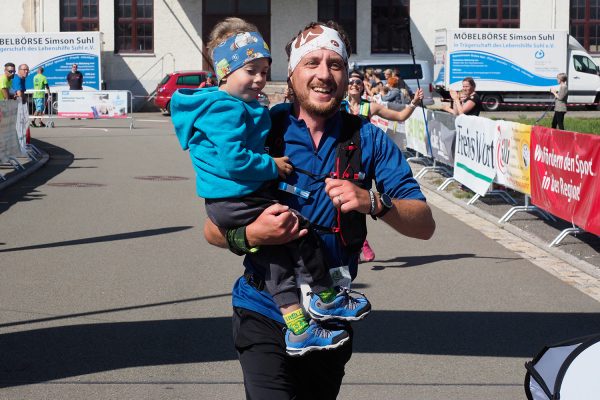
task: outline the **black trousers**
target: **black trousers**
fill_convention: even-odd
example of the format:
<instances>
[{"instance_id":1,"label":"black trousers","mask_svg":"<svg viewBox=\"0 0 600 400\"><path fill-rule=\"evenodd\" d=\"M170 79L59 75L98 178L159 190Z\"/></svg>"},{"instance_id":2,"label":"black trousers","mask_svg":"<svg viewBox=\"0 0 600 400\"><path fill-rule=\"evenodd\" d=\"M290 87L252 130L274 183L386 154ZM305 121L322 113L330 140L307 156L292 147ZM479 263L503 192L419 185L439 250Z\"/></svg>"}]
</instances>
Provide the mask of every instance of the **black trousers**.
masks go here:
<instances>
[{"instance_id":1,"label":"black trousers","mask_svg":"<svg viewBox=\"0 0 600 400\"><path fill-rule=\"evenodd\" d=\"M234 307L233 318L233 333L234 341L243 373L247 400L332 400L337 398L345 371L345 365L351 357L353 332L349 324L343 327L350 333L350 341L339 349L312 352L300 357L289 357L285 351L284 326L260 314L245 309Z\"/></svg>"},{"instance_id":2,"label":"black trousers","mask_svg":"<svg viewBox=\"0 0 600 400\"><path fill-rule=\"evenodd\" d=\"M551 127L554 129L557 128L563 130L564 130L564 119L566 112L555 111L554 114Z\"/></svg>"}]
</instances>

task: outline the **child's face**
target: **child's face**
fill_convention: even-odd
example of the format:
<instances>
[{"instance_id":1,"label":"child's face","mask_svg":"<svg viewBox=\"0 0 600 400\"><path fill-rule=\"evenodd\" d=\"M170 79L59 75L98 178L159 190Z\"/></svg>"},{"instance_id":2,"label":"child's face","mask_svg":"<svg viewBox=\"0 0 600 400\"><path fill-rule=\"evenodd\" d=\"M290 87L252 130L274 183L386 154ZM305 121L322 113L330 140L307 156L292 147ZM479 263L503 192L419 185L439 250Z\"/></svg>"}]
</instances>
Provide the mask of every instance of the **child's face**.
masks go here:
<instances>
[{"instance_id":1,"label":"child's face","mask_svg":"<svg viewBox=\"0 0 600 400\"><path fill-rule=\"evenodd\" d=\"M260 58L247 63L242 67L234 71L227 77L225 82L221 85L220 89L225 91L231 95L244 101L248 102L255 100L266 84L266 77L270 66L268 58Z\"/></svg>"}]
</instances>

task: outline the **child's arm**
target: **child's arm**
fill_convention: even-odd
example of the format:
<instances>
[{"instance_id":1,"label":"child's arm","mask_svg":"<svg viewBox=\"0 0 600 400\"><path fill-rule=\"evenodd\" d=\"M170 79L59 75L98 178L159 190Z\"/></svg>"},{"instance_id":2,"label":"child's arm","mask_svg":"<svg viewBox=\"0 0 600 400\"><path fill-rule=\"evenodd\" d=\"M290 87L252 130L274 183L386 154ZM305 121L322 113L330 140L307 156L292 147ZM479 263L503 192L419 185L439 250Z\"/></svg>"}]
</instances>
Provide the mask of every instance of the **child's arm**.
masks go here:
<instances>
[{"instance_id":1,"label":"child's arm","mask_svg":"<svg viewBox=\"0 0 600 400\"><path fill-rule=\"evenodd\" d=\"M289 161L289 157L285 156L284 157L274 158L274 160L276 164L279 176L283 179L293 171L293 167Z\"/></svg>"}]
</instances>

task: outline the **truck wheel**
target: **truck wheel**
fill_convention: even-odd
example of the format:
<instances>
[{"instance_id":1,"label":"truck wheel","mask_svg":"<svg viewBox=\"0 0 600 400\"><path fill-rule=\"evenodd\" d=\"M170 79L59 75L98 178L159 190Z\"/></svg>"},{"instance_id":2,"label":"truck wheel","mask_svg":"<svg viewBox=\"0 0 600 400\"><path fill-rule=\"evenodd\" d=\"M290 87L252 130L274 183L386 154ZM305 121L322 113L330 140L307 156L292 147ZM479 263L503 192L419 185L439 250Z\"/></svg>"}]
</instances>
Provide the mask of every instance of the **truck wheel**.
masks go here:
<instances>
[{"instance_id":1,"label":"truck wheel","mask_svg":"<svg viewBox=\"0 0 600 400\"><path fill-rule=\"evenodd\" d=\"M484 111L497 111L501 108L500 103L502 103L502 99L500 95L496 94L487 94L483 96L482 102L482 106Z\"/></svg>"}]
</instances>

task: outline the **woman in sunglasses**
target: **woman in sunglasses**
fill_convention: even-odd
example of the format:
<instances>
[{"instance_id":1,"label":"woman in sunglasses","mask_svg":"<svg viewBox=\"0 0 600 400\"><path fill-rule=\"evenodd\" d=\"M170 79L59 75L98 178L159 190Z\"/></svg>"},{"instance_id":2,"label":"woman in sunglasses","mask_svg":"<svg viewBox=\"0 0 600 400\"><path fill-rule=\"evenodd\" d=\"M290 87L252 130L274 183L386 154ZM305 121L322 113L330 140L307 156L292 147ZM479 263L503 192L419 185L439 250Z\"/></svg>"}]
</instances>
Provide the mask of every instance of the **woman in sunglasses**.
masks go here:
<instances>
[{"instance_id":1,"label":"woman in sunglasses","mask_svg":"<svg viewBox=\"0 0 600 400\"><path fill-rule=\"evenodd\" d=\"M424 97L422 89L418 89L410 103L401 110L397 111L388 108L382 104L372 103L362 97L365 89L364 82L364 76L359 70L353 70L350 73L346 100L341 103L342 110L352 114L361 116L369 119L373 116L378 116L385 119L395 121L404 121L410 117L414 110ZM375 254L366 239L361 250L361 260L367 262L375 260Z\"/></svg>"}]
</instances>

